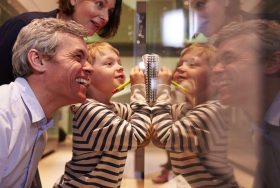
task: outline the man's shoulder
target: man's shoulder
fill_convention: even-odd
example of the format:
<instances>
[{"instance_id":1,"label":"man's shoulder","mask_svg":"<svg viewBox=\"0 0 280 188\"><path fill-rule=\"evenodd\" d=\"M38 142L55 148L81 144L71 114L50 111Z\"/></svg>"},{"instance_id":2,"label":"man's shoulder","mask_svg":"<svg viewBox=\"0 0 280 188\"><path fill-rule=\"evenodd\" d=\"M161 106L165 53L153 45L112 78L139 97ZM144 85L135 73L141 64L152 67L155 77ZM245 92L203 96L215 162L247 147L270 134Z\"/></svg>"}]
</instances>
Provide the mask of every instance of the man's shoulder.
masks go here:
<instances>
[{"instance_id":1,"label":"man's shoulder","mask_svg":"<svg viewBox=\"0 0 280 188\"><path fill-rule=\"evenodd\" d=\"M9 83L11 84L1 85L0 88L0 124L1 126L8 125L9 127L12 126L12 122L16 119L23 118L21 117L25 115L22 112L23 107L24 109L24 105L22 102L20 91L16 84L13 82Z\"/></svg>"},{"instance_id":2,"label":"man's shoulder","mask_svg":"<svg viewBox=\"0 0 280 188\"><path fill-rule=\"evenodd\" d=\"M16 82L12 82L9 84L1 85L0 88L0 108L6 107L8 106L17 104L17 103L20 98L20 93L19 89L15 83ZM14 107L16 107L15 105Z\"/></svg>"}]
</instances>

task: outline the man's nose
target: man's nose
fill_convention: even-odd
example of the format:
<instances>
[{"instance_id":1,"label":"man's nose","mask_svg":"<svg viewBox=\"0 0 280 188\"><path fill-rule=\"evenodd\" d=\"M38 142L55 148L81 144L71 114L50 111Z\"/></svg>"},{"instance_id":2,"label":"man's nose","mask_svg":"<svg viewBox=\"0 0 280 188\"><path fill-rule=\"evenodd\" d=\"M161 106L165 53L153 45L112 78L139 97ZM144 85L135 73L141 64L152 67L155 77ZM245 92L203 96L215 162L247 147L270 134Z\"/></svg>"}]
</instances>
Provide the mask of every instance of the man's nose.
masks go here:
<instances>
[{"instance_id":1,"label":"man's nose","mask_svg":"<svg viewBox=\"0 0 280 188\"><path fill-rule=\"evenodd\" d=\"M83 66L83 70L88 73L90 74L94 72L92 65L87 61Z\"/></svg>"}]
</instances>

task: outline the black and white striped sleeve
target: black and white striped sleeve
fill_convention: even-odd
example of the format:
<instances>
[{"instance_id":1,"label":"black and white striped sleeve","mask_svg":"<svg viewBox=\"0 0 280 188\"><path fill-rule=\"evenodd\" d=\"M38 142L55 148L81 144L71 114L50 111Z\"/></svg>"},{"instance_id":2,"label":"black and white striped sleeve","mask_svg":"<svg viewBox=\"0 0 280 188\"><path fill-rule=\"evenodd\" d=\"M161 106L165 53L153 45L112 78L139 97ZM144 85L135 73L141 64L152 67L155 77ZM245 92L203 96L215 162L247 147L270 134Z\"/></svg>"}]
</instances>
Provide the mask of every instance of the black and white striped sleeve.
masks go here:
<instances>
[{"instance_id":1,"label":"black and white striped sleeve","mask_svg":"<svg viewBox=\"0 0 280 188\"><path fill-rule=\"evenodd\" d=\"M73 146L75 150L82 151L94 150L95 151L126 151L132 149L136 149L138 145L142 143L147 137L147 132L150 127L151 123L150 116L150 108L145 101L138 100L132 101L130 105L130 109L122 110L122 117L121 117L114 112L105 105L101 103L97 102L93 100L89 100L78 108L76 112L73 119L74 128L73 129ZM130 116L129 121L123 118ZM121 106L125 108L125 105Z\"/></svg>"},{"instance_id":2,"label":"black and white striped sleeve","mask_svg":"<svg viewBox=\"0 0 280 188\"><path fill-rule=\"evenodd\" d=\"M223 137L225 127L222 116L220 108L221 108L220 104L216 102L211 102L202 104L186 112L185 116L182 117L178 120L174 120L174 117L172 115L172 107L170 103L164 101L170 101L167 100L168 96L164 96L165 100L158 100L152 111L153 116L152 123L153 127L154 125L156 139L164 146L166 150L175 152L179 152L190 151L195 153L202 152L208 152L221 134ZM165 95L169 95L167 91L165 91ZM168 88L163 89L167 90Z\"/></svg>"}]
</instances>

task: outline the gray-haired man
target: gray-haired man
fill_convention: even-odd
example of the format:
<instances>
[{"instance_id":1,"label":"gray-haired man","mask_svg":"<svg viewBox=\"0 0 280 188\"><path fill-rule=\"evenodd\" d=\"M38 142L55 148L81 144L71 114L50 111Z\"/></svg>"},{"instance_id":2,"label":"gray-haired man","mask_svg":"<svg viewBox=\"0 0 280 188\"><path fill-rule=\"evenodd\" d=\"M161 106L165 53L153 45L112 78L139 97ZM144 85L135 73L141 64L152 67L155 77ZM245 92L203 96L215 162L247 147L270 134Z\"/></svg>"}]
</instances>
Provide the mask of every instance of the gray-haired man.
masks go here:
<instances>
[{"instance_id":1,"label":"gray-haired man","mask_svg":"<svg viewBox=\"0 0 280 188\"><path fill-rule=\"evenodd\" d=\"M52 124L51 118L54 112L59 108L65 105L79 102L83 102L86 98L86 90L90 81L89 74L93 71L90 65L87 61L87 48L83 38L87 33L84 27L72 21L66 22L58 19L50 18L35 20L21 30L13 49L13 71L16 76L16 80L8 85L0 85L0 187L29 187L34 177L39 160L43 154L46 138L45 132Z\"/></svg>"}]
</instances>

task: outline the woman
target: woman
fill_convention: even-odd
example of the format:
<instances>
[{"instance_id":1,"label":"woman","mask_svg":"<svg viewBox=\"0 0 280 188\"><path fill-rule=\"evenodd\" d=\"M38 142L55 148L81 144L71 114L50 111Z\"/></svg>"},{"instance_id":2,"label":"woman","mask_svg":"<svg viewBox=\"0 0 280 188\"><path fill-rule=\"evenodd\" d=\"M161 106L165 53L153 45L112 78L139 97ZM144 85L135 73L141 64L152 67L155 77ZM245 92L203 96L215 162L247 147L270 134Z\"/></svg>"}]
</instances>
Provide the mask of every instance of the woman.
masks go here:
<instances>
[{"instance_id":1,"label":"woman","mask_svg":"<svg viewBox=\"0 0 280 188\"><path fill-rule=\"evenodd\" d=\"M11 61L12 57L12 48L14 44L18 34L22 27L26 25L36 18L45 18L52 17L65 20L73 20L79 23L85 27L88 31L88 35L92 35L96 33L101 37L105 38L112 37L116 34L120 22L121 6L122 0L58 0L59 8L50 12L27 12L12 18L6 21L0 28L0 55L1 59L0 70L0 85L7 84L14 80Z\"/></svg>"}]
</instances>

